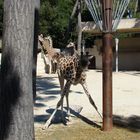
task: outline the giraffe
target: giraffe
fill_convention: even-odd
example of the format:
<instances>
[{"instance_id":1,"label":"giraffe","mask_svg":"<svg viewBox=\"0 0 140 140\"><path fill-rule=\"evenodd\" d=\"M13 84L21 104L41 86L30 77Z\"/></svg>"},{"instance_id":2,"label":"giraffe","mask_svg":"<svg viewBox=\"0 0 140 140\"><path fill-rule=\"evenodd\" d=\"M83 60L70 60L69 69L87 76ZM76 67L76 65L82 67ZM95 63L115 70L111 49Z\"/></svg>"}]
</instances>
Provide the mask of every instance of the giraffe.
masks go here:
<instances>
[{"instance_id":1,"label":"giraffe","mask_svg":"<svg viewBox=\"0 0 140 140\"><path fill-rule=\"evenodd\" d=\"M54 48L53 47L52 38L49 36L45 37L44 38L42 34L38 36L38 41L39 39L40 44L42 47L41 52L42 50L42 54L44 61L45 65L48 65L49 67L49 74L51 74L53 69L52 66L54 66L56 62L54 61L53 61L52 57L54 53L54 52L58 52L61 50Z\"/></svg>"},{"instance_id":2,"label":"giraffe","mask_svg":"<svg viewBox=\"0 0 140 140\"><path fill-rule=\"evenodd\" d=\"M69 118L70 113L69 102L69 98L68 100L70 88L72 84L74 85L81 84L84 90L84 91L88 98L91 104L96 110L101 117L102 117L98 111L98 110L88 90L86 82L86 73L85 73L87 69L89 62L88 58L85 56L78 56L78 52L77 54L76 52L72 54L74 55L66 55L58 53L54 54L53 58L57 60L57 69L58 77L60 82L61 90L61 96L58 102L54 111L51 115L49 119L46 122L44 126L44 129L48 128L50 126L51 122L52 119L60 106L61 106L62 121L63 120L64 122L63 111L63 101L64 97L66 97L67 107L67 113ZM64 83L64 78L66 81L65 86Z\"/></svg>"},{"instance_id":3,"label":"giraffe","mask_svg":"<svg viewBox=\"0 0 140 140\"><path fill-rule=\"evenodd\" d=\"M43 34L40 34L38 37L38 39L42 47L42 49L43 49L45 54L47 54L49 50L50 51L53 47L53 45L51 36L43 37Z\"/></svg>"}]
</instances>

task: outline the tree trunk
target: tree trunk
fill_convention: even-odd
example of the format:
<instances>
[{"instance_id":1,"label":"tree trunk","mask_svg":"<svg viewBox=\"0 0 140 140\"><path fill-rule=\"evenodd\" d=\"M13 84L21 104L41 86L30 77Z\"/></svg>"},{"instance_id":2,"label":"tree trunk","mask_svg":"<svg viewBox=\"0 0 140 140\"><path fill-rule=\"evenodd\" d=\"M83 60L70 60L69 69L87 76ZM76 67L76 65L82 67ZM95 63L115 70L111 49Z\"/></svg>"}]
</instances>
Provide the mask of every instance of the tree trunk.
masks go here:
<instances>
[{"instance_id":1,"label":"tree trunk","mask_svg":"<svg viewBox=\"0 0 140 140\"><path fill-rule=\"evenodd\" d=\"M22 1L24 0L4 0L4 19L3 42L2 58L1 71L1 80L0 103L0 140L30 140L34 139L33 113L33 105L32 78L32 74L33 42L34 18L34 0Z\"/></svg>"},{"instance_id":2,"label":"tree trunk","mask_svg":"<svg viewBox=\"0 0 140 140\"><path fill-rule=\"evenodd\" d=\"M67 44L68 43L68 39L69 39L72 26L72 20L76 12L79 1L80 0L76 0L75 4L73 8L73 10L69 19L69 23L67 29L65 36L65 43Z\"/></svg>"}]
</instances>

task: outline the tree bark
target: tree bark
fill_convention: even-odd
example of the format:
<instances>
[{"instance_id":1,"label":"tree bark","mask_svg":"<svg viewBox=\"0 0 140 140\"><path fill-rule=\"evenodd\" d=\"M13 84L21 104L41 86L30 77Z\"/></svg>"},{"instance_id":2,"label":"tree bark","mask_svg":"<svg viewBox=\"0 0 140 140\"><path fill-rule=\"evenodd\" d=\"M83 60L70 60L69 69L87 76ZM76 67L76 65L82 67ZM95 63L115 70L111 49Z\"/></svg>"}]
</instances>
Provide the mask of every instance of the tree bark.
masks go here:
<instances>
[{"instance_id":1,"label":"tree bark","mask_svg":"<svg viewBox=\"0 0 140 140\"><path fill-rule=\"evenodd\" d=\"M0 103L0 140L30 140L34 139L33 111L33 96L32 81L33 47L34 20L34 0L22 1L24 0L4 0L4 18L3 41L2 59L1 70L1 80Z\"/></svg>"}]
</instances>

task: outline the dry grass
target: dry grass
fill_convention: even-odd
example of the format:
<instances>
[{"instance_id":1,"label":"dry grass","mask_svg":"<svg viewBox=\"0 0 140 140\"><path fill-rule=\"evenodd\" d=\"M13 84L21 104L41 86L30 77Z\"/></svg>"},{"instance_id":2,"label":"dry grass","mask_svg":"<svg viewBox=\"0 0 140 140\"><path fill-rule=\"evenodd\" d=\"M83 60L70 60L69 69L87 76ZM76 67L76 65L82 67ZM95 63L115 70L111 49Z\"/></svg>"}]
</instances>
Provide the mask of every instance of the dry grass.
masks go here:
<instances>
[{"instance_id":1,"label":"dry grass","mask_svg":"<svg viewBox=\"0 0 140 140\"><path fill-rule=\"evenodd\" d=\"M96 127L83 122L82 121L78 119L78 121L76 121L73 123L66 126L65 126L61 124L52 124L49 129L45 130L41 130L43 129L37 127L36 130L36 140L140 140L140 132L135 132L130 129L126 127L125 128L119 127L114 126L113 130L109 131L110 132L105 132L101 131L101 128Z\"/></svg>"}]
</instances>

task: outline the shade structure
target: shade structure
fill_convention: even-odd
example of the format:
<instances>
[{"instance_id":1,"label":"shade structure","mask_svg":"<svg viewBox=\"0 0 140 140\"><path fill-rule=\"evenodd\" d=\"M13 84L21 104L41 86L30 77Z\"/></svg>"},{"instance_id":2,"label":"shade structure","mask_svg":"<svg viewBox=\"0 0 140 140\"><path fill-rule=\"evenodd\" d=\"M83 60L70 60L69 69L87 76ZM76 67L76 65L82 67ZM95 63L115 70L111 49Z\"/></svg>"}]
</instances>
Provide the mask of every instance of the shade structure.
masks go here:
<instances>
[{"instance_id":1,"label":"shade structure","mask_svg":"<svg viewBox=\"0 0 140 140\"><path fill-rule=\"evenodd\" d=\"M102 20L104 16L102 15L106 13L103 13L104 10L102 9L104 8L103 4L103 0L85 0L85 2L87 6L87 7L90 12L95 23L102 32L108 32L108 28L106 23L106 25L103 25L103 20ZM112 25L111 30L112 32L116 31L117 27L118 27L119 23L122 18L127 7L130 1L131 0L110 0L110 1L112 4L112 16L111 14L112 21ZM108 3L106 3L107 5L108 7Z\"/></svg>"},{"instance_id":2,"label":"shade structure","mask_svg":"<svg viewBox=\"0 0 140 140\"><path fill-rule=\"evenodd\" d=\"M119 33L139 33L140 31L140 19L134 18L130 18L132 19L121 19L118 26L117 25L117 29L116 32ZM84 22L80 23L82 24L82 32L91 33L96 36L97 35L103 34L102 33L102 32L93 21L89 21L91 22Z\"/></svg>"}]
</instances>

